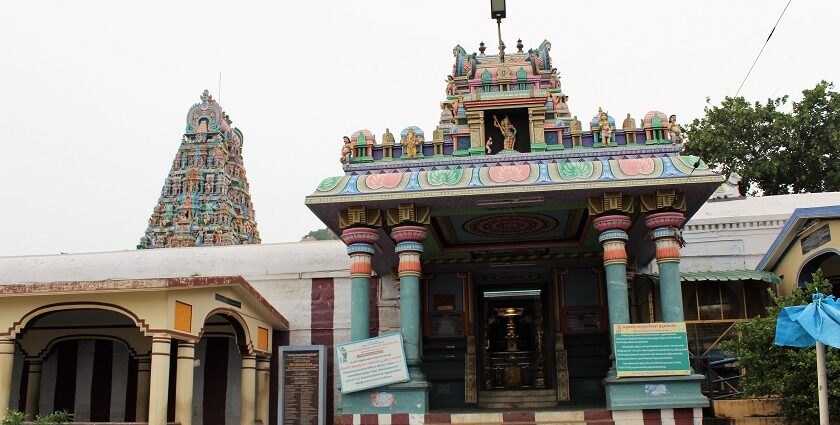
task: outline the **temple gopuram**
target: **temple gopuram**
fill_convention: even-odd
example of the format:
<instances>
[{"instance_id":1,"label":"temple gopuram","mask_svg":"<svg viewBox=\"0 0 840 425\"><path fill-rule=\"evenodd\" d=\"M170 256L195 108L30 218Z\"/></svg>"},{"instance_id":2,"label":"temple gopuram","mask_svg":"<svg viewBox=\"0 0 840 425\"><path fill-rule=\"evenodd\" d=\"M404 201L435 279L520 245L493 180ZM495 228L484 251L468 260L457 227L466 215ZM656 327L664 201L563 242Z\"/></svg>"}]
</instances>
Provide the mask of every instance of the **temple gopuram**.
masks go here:
<instances>
[{"instance_id":1,"label":"temple gopuram","mask_svg":"<svg viewBox=\"0 0 840 425\"><path fill-rule=\"evenodd\" d=\"M186 130L168 176L164 183L158 203L155 207L144 235L137 247L142 249L151 248L255 244L260 242L242 156L243 135L239 129L231 126L232 121L215 99L205 90L200 97L201 102L192 106L187 115Z\"/></svg>"},{"instance_id":2,"label":"temple gopuram","mask_svg":"<svg viewBox=\"0 0 840 425\"><path fill-rule=\"evenodd\" d=\"M378 142L373 131L361 129L344 138L341 153L344 174L324 179L305 203L346 244L351 263L351 338L356 341L371 337L371 279L392 276L399 281L399 323L411 381L342 395L338 412L355 424L360 414L402 414L455 409L535 409L599 405L615 411L639 412L648 409L682 409L695 419L709 402L701 393L701 376L691 371L621 375L617 372L613 331L657 312L659 328L685 327L679 268L682 227L724 180L696 157L680 155L683 133L675 118L655 109L635 116L622 110L619 126L606 98L598 111L573 111L552 60L549 40L527 51L520 40L513 53L488 54L483 43L476 54L456 45L438 124L430 136L415 125L397 132L385 131ZM656 259L660 284L646 299L636 299L628 289L636 270Z\"/></svg>"}]
</instances>

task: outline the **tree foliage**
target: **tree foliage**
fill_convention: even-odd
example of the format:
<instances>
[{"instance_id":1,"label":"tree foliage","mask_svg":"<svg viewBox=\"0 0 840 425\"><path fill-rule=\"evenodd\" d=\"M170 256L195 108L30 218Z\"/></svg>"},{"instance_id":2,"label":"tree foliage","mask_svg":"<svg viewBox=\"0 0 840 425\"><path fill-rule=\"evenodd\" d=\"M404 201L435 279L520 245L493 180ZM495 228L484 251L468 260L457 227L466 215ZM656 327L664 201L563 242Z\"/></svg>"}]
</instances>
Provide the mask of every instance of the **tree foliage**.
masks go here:
<instances>
[{"instance_id":1,"label":"tree foliage","mask_svg":"<svg viewBox=\"0 0 840 425\"><path fill-rule=\"evenodd\" d=\"M734 354L738 357L739 366L745 369L746 373L740 383L742 390L747 397L761 397L776 396L780 397L780 413L790 422L795 420L802 424L819 424L816 365L816 350L774 346L776 323L776 319L783 307L808 304L812 294L818 291L827 295L831 293L832 286L819 270L812 275L813 283L808 283L805 288L797 288L791 297L779 297L770 289L771 305L768 309L769 316L765 318L756 318L736 325L736 331L742 338L723 343L723 349ZM829 386L829 408L831 418L840 418L840 350L826 347L827 379Z\"/></svg>"},{"instance_id":2,"label":"tree foliage","mask_svg":"<svg viewBox=\"0 0 840 425\"><path fill-rule=\"evenodd\" d=\"M301 240L337 240L339 239L336 234L331 231L327 228L323 228L308 232L307 234L303 236Z\"/></svg>"},{"instance_id":3,"label":"tree foliage","mask_svg":"<svg viewBox=\"0 0 840 425\"><path fill-rule=\"evenodd\" d=\"M809 192L839 191L840 186L840 95L831 82L822 81L813 88L804 90L802 100L788 105L788 96L768 100L764 105L758 102L751 104L742 97L726 97L719 106L706 105L704 117L693 121L687 129L689 140L684 146L685 153L698 156L726 175L734 171L742 177L741 192L754 194L759 189L768 195Z\"/></svg>"}]
</instances>

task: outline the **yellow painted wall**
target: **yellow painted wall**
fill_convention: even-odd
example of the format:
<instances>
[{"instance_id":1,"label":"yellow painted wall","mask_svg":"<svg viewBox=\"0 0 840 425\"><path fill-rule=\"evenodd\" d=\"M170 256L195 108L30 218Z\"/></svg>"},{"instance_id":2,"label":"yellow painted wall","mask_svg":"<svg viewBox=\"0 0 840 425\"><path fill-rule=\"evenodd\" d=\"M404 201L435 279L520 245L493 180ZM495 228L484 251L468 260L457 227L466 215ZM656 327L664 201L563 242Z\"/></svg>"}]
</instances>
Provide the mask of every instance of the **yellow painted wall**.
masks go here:
<instances>
[{"instance_id":1,"label":"yellow painted wall","mask_svg":"<svg viewBox=\"0 0 840 425\"><path fill-rule=\"evenodd\" d=\"M183 340L196 341L200 338L206 318L217 313L226 315L239 322L246 331L245 340L239 344L247 347L248 351L255 354L270 355L271 339L273 326L252 299L234 286L204 287L93 290L89 291L6 294L0 295L0 338L17 337L29 321L47 312L72 309L89 308L114 311L133 319L140 329L138 336L166 335ZM176 307L177 301L192 307L189 330L183 324L176 326ZM240 302L242 307L237 308L215 299L215 293ZM50 341L43 338L32 338L35 344L45 344ZM54 338L58 334L48 336Z\"/></svg>"},{"instance_id":2,"label":"yellow painted wall","mask_svg":"<svg viewBox=\"0 0 840 425\"><path fill-rule=\"evenodd\" d=\"M810 227L808 231L798 236L791 244L788 250L778 262L772 271L781 277L782 283L779 288L780 294L787 297L797 285L798 274L803 265L813 258L819 255L827 248L832 248L840 251L840 219L833 219L831 220L821 220L815 225ZM814 249L803 255L802 253L801 240L821 227L823 223L828 223L831 236L830 241Z\"/></svg>"}]
</instances>

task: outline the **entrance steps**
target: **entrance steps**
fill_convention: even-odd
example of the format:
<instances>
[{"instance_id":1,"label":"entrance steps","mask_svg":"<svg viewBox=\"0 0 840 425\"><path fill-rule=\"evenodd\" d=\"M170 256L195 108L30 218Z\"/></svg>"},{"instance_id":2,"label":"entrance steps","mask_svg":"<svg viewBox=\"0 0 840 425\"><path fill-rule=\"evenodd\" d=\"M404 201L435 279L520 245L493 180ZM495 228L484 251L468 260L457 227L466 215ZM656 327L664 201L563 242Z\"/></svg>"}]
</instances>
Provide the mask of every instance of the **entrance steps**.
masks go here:
<instances>
[{"instance_id":1,"label":"entrance steps","mask_svg":"<svg viewBox=\"0 0 840 425\"><path fill-rule=\"evenodd\" d=\"M528 390L507 390L479 391L478 396L478 405L483 408L506 409L526 409L549 408L557 406L556 393L554 389L532 389Z\"/></svg>"}]
</instances>

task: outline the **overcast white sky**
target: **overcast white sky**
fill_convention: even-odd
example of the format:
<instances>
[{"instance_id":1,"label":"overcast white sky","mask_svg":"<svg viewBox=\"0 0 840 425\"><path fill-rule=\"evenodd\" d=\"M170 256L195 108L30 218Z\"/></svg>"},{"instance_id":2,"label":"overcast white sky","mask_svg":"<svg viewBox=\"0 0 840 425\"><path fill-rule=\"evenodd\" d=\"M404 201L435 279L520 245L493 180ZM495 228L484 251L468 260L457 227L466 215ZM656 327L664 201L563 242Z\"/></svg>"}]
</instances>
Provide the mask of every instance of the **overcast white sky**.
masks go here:
<instances>
[{"instance_id":1,"label":"overcast white sky","mask_svg":"<svg viewBox=\"0 0 840 425\"><path fill-rule=\"evenodd\" d=\"M378 135L416 124L430 135L436 123L455 44L474 52L483 39L496 52L496 28L489 16L489 1L310 1L217 2L123 1L5 2L0 8L0 115L3 119L0 213L0 256L133 249L143 233L183 134L186 113L204 88L209 88L245 135L244 159L263 243L294 241L321 224L302 203L323 178L342 173L338 160L342 136L365 127ZM520 36L528 49L549 38L554 66L559 69L572 112L582 118L592 117L600 106L618 118L630 111L637 119L652 108L676 115L684 124L701 115L707 95L717 104L726 94L733 95L787 0L721 1L564 1L508 0L508 14L501 31L510 52ZM835 53L840 1L794 0L741 93L750 100L798 93L823 79L840 82L840 56ZM218 92L219 71L222 75L221 97Z\"/></svg>"}]
</instances>

